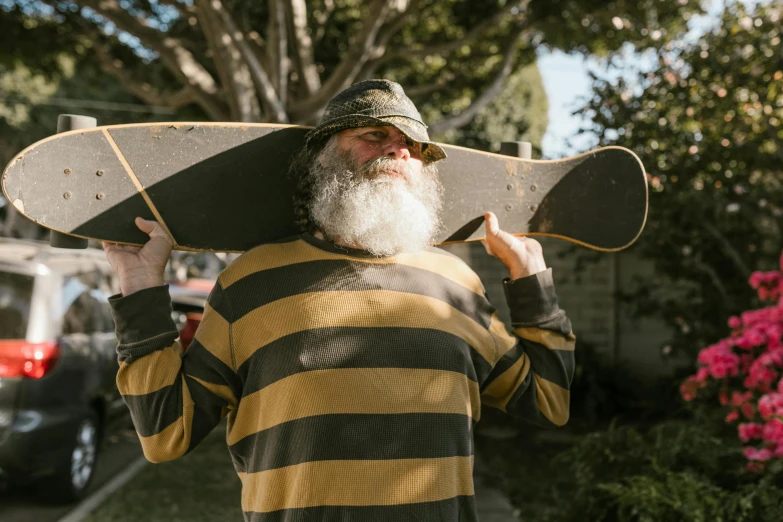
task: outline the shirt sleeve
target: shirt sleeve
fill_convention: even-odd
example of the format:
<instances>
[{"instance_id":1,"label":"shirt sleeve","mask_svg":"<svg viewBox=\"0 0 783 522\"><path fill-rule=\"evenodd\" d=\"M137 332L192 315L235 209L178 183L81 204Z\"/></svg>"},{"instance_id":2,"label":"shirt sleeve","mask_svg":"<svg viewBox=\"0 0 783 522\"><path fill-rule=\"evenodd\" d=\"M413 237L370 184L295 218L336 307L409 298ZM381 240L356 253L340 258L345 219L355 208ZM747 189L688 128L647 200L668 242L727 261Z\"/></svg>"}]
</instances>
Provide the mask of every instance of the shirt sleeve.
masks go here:
<instances>
[{"instance_id":1,"label":"shirt sleeve","mask_svg":"<svg viewBox=\"0 0 783 522\"><path fill-rule=\"evenodd\" d=\"M178 339L179 334L171 315L172 307L167 285L142 290L124 297L119 295L110 298L118 342L117 350L120 365L117 376L117 386L129 409L146 458L153 463L178 458L191 450L232 410L236 410L241 392L238 377L234 369L230 336L230 308L219 282L210 293L201 322L189 347L184 354Z\"/></svg>"},{"instance_id":2,"label":"shirt sleeve","mask_svg":"<svg viewBox=\"0 0 783 522\"><path fill-rule=\"evenodd\" d=\"M572 331L571 324L564 311L559 308L552 278L553 273L549 270L513 281L506 280L504 284L507 301L510 309L513 333L509 332L499 319L493 317L491 332L495 341L498 357L492 370L481 385L482 403L542 426L563 426L569 418L570 388L575 369L574 348L576 339Z\"/></svg>"}]
</instances>

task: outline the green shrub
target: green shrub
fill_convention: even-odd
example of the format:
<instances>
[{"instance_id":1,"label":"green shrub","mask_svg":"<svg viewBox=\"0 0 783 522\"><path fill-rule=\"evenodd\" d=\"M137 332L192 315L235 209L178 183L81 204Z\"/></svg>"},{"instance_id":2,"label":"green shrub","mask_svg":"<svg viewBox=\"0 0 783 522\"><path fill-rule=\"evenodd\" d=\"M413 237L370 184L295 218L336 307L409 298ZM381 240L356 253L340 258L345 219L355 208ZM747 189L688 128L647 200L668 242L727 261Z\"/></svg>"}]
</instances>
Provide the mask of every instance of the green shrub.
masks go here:
<instances>
[{"instance_id":1,"label":"green shrub","mask_svg":"<svg viewBox=\"0 0 783 522\"><path fill-rule=\"evenodd\" d=\"M644 434L638 428L613 426L606 431L587 435L569 449L559 454L553 461L553 468L559 470L560 477L555 485L544 486L540 493L548 496L550 508L541 513L524 512L524 500L518 498L524 520L598 522L700 522L767 522L783 520L783 473L779 467L762 476L746 472L744 459L738 446L725 434L698 420L661 423Z\"/></svg>"}]
</instances>

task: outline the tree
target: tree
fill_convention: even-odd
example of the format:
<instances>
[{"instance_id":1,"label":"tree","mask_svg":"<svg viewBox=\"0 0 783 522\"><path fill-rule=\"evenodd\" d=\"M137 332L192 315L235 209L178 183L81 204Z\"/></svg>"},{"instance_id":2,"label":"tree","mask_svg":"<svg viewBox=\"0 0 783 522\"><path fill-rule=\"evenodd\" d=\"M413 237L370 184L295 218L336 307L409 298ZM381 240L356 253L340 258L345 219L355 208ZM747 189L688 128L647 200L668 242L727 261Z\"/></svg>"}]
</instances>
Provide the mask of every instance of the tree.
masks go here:
<instances>
[{"instance_id":1,"label":"tree","mask_svg":"<svg viewBox=\"0 0 783 522\"><path fill-rule=\"evenodd\" d=\"M783 193L780 180L783 155L783 55L779 52L783 16L779 2L755 8L745 2L729 1L716 29L694 43L672 41L661 47L654 70L612 82L596 78L594 93L585 110L591 117L590 129L598 133L601 145L623 145L635 151L646 166L650 184L650 209L646 228L634 249L638 254L654 262L658 277L638 281L635 289L624 297L639 314L661 316L673 327L673 346L692 356L703 346L729 334L724 318L753 307L755 295L747 285L751 266L768 271L774 264L781 247L780 217L783 213Z\"/></svg>"},{"instance_id":2,"label":"tree","mask_svg":"<svg viewBox=\"0 0 783 522\"><path fill-rule=\"evenodd\" d=\"M29 17L56 20L69 37L90 48L103 70L117 77L128 91L149 105L173 107L196 104L209 119L221 120L314 123L332 95L358 80L378 76L398 80L410 89L411 95L433 114L432 135L465 126L495 99L515 70L535 60L535 48L543 43L573 51L606 53L619 49L630 36L642 48L660 44L649 36L650 31L619 33L617 27L662 27L665 35L684 24L684 15L698 10L697 2L656 0L606 2L594 0L489 0L485 2L462 0L272 0L261 2L246 0L78 0L62 2L53 0L16 0L12 4Z\"/></svg>"},{"instance_id":3,"label":"tree","mask_svg":"<svg viewBox=\"0 0 783 522\"><path fill-rule=\"evenodd\" d=\"M596 0L489 0L485 2L466 0L269 0L262 2L247 0L3 0L0 4L0 28L16 45L0 48L0 75L18 87L0 101L0 117L13 116L2 123L12 126L0 141L0 153L5 161L24 146L52 132L53 111L34 107L58 86L54 96L131 104L141 102L156 109L175 111L168 119L259 121L314 124L330 98L343 87L363 78L383 77L402 82L431 126L430 135L453 143L489 150L503 140L526 139L539 147L546 127L546 105L542 82L534 65L537 47L546 45L576 52L604 54L615 52L631 39L640 49L657 45L684 26L687 16L700 10L697 2L658 0L619 1L609 4ZM92 108L102 124L122 121L116 112ZM134 113L133 120L163 119L157 113ZM38 89L27 89L29 78L44 79ZM652 38L652 27L662 27L664 37Z\"/></svg>"}]
</instances>

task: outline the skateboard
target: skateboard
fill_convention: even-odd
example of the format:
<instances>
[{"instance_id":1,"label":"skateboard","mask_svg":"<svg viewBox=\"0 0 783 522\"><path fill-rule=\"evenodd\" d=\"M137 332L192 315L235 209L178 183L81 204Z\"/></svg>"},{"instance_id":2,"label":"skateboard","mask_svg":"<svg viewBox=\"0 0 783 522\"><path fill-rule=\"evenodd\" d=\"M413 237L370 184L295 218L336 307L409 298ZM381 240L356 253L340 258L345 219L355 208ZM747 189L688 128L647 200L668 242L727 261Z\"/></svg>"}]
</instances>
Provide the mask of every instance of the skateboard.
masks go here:
<instances>
[{"instance_id":1,"label":"skateboard","mask_svg":"<svg viewBox=\"0 0 783 522\"><path fill-rule=\"evenodd\" d=\"M292 199L296 183L287 172L290 160L302 144L308 128L290 125L187 122L103 126L58 133L31 145L15 157L4 170L1 189L8 200L22 215L57 234L140 246L149 239L133 225L135 216L158 220L174 238L175 249L195 251L243 252L257 245L298 234ZM435 244L483 240L483 214L491 210L498 216L501 228L517 235L555 236L596 250L615 251L628 247L640 235L646 220L648 201L646 173L637 155L621 147L606 147L562 160L530 160L443 144L448 157L437 165L444 188L443 230Z\"/></svg>"}]
</instances>

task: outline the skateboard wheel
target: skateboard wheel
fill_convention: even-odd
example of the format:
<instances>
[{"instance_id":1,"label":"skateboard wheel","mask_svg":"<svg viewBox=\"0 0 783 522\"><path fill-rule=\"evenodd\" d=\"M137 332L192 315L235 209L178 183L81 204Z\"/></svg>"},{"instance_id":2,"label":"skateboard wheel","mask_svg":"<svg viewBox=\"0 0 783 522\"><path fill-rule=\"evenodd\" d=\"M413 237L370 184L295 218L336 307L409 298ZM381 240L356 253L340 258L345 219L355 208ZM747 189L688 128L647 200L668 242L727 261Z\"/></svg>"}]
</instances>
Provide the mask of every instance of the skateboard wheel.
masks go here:
<instances>
[{"instance_id":1,"label":"skateboard wheel","mask_svg":"<svg viewBox=\"0 0 783 522\"><path fill-rule=\"evenodd\" d=\"M77 237L65 234L52 230L50 233L50 237L49 241L51 246L57 248L80 249L86 249L88 246L88 239Z\"/></svg>"}]
</instances>

